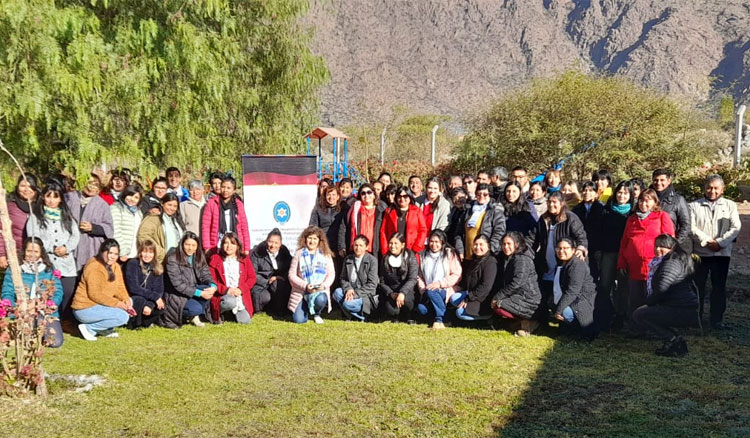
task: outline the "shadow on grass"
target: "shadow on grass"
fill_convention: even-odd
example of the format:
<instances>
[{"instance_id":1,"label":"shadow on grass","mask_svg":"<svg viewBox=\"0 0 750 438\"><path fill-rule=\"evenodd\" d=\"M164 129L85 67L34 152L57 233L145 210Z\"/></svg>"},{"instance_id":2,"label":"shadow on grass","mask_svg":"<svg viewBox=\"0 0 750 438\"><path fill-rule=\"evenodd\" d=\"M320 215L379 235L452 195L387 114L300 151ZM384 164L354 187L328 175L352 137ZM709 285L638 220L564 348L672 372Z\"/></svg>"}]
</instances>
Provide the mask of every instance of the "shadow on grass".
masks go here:
<instances>
[{"instance_id":1,"label":"shadow on grass","mask_svg":"<svg viewBox=\"0 0 750 438\"><path fill-rule=\"evenodd\" d=\"M657 341L628 340L616 335L605 334L591 344L562 338L548 352L529 387L509 417L493 428L497 437L570 437L593 436L634 437L745 437L750 436L750 348L750 304L730 302L726 318L731 330L700 335L697 329L684 331L690 351L686 357L679 359L658 357L652 352L658 345Z\"/></svg>"}]
</instances>

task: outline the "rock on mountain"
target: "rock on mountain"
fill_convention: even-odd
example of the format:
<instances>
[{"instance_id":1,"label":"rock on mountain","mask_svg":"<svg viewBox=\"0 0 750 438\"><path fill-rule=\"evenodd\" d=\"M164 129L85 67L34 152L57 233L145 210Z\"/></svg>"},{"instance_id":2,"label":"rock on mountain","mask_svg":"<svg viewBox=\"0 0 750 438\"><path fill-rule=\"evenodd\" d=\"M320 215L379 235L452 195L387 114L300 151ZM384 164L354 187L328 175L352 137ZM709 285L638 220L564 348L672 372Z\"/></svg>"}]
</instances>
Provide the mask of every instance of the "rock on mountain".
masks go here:
<instances>
[{"instance_id":1,"label":"rock on mountain","mask_svg":"<svg viewBox=\"0 0 750 438\"><path fill-rule=\"evenodd\" d=\"M719 90L741 99L750 98L750 2L737 0L628 0L317 0L313 0L305 23L315 27L314 52L324 56L331 72L331 83L322 91L324 122L336 125L387 121L396 106L405 106L413 110L462 117L504 91L520 86L535 77L547 76L570 68L625 76L645 85L701 100L707 99Z\"/></svg>"}]
</instances>

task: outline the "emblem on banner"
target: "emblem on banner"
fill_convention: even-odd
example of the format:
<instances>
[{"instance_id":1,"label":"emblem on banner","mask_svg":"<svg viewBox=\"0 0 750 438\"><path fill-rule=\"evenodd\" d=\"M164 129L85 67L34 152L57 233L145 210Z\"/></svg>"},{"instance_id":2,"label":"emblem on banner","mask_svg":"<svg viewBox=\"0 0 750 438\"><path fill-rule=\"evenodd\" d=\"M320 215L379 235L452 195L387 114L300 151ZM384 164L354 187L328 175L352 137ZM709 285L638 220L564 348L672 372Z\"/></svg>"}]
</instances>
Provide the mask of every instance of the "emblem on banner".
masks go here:
<instances>
[{"instance_id":1,"label":"emblem on banner","mask_svg":"<svg viewBox=\"0 0 750 438\"><path fill-rule=\"evenodd\" d=\"M281 202L277 202L273 208L273 216L275 221L280 224L284 224L289 221L290 217L290 208L288 204L283 201L279 201Z\"/></svg>"}]
</instances>

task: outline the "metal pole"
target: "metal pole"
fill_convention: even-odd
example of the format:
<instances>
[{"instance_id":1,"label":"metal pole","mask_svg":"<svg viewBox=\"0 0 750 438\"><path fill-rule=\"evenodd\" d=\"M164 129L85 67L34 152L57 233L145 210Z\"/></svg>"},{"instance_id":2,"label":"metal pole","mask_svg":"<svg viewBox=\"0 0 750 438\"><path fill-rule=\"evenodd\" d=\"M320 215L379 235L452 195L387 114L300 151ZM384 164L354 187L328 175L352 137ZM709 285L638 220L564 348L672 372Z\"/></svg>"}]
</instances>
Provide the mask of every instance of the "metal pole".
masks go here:
<instances>
[{"instance_id":1,"label":"metal pole","mask_svg":"<svg viewBox=\"0 0 750 438\"><path fill-rule=\"evenodd\" d=\"M436 144L436 134L439 128L439 125L435 125L432 129L431 146L431 163L433 167L435 166Z\"/></svg>"},{"instance_id":2,"label":"metal pole","mask_svg":"<svg viewBox=\"0 0 750 438\"><path fill-rule=\"evenodd\" d=\"M740 105L736 113L737 118L736 123L735 143L734 154L733 167L737 168L740 166L741 156L742 132L743 126L743 119L746 109L746 105Z\"/></svg>"},{"instance_id":3,"label":"metal pole","mask_svg":"<svg viewBox=\"0 0 750 438\"><path fill-rule=\"evenodd\" d=\"M336 183L337 181L337 176L338 158L337 143L337 139L333 138L333 170L333 182Z\"/></svg>"},{"instance_id":4,"label":"metal pole","mask_svg":"<svg viewBox=\"0 0 750 438\"><path fill-rule=\"evenodd\" d=\"M386 130L388 128L384 128L381 134L380 139L380 163L382 167L384 164L385 142L385 138Z\"/></svg>"},{"instance_id":5,"label":"metal pole","mask_svg":"<svg viewBox=\"0 0 750 438\"><path fill-rule=\"evenodd\" d=\"M347 150L348 148L347 139L344 139L344 177L349 177L348 164Z\"/></svg>"}]
</instances>

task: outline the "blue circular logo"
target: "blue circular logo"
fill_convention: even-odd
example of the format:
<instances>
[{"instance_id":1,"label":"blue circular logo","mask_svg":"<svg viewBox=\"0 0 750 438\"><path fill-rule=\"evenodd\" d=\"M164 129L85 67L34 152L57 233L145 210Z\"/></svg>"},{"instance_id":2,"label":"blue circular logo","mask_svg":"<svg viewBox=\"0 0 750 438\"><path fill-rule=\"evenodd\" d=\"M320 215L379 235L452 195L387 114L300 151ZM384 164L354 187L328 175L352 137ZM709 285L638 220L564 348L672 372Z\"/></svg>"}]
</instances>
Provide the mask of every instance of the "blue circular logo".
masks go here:
<instances>
[{"instance_id":1,"label":"blue circular logo","mask_svg":"<svg viewBox=\"0 0 750 438\"><path fill-rule=\"evenodd\" d=\"M291 214L290 216L291 211L289 206L285 201L277 202L273 208L273 214L274 220L278 223L283 225L289 221Z\"/></svg>"}]
</instances>

